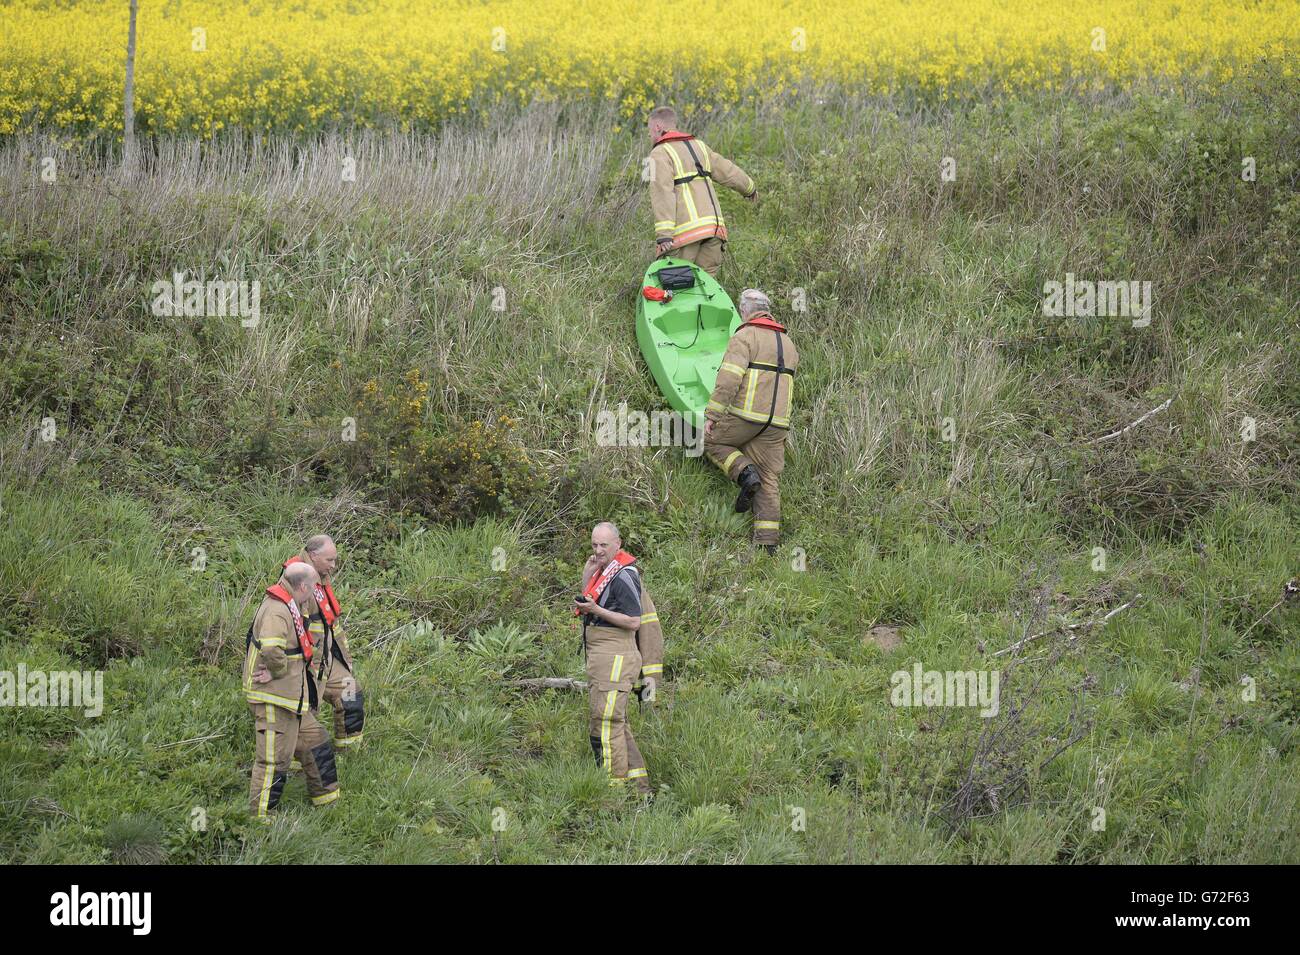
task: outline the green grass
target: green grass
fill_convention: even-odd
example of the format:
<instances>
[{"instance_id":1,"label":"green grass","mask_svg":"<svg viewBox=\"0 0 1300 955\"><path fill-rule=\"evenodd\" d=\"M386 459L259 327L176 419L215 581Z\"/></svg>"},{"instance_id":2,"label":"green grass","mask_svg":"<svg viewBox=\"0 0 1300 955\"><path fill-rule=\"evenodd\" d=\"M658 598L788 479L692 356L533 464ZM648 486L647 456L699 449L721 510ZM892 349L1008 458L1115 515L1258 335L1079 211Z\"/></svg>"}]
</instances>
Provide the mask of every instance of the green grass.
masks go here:
<instances>
[{"instance_id":1,"label":"green grass","mask_svg":"<svg viewBox=\"0 0 1300 955\"><path fill-rule=\"evenodd\" d=\"M24 179L49 147L36 139L0 143L0 167L19 187L0 204L0 510L0 669L105 669L105 713L0 707L0 860L19 862L1300 862L1298 607L1284 604L1260 621L1300 565L1295 249L1300 220L1294 92L1268 103L1170 97L1011 99L935 112L891 103L719 117L700 131L759 180L761 206L722 197L734 230L723 284L767 289L801 349L798 422L783 482L785 544L775 559L754 552L723 477L675 449L596 447L596 411L661 407L634 340L633 294L651 244L639 161L646 144L567 116L552 147L544 110L488 131L446 130L449 139L499 136L497 170L429 166L417 140L323 137L304 146L317 171L358 154L359 182L297 176L274 149L253 162L236 140L207 146L211 169L183 166L168 143L140 181L119 182L90 155L61 154L59 185ZM245 821L252 725L237 686L243 635L261 589L305 535L325 528L342 546L338 586L368 702L366 744L339 756L345 798L314 812L295 777L273 828ZM512 686L516 678L582 675L581 639L567 608L594 521L613 518L642 562L666 628L667 688L631 721L661 795L651 808L608 790L590 759L583 695ZM393 421L365 419L367 382L394 389L413 368L431 385L417 427L438 436L507 414L542 481L469 524L434 525L430 501L395 501L378 451L340 441L343 418L390 435ZM1030 632L1093 619L1141 593L1143 600L1072 644L1046 637L1007 671L1001 719L889 705L894 670L1007 667L994 653ZM263 322L153 317L148 285L182 267L262 279ZM1154 281L1154 325L1041 316L1042 284L1072 271L1081 278ZM901 628L902 646L886 652L863 638L878 623ZM1168 410L1113 441L1094 442L1172 397ZM972 780L976 812L956 813L953 797ZM1240 181L1240 156L1256 157L1259 181ZM939 182L943 156L958 158L957 182ZM1256 441L1240 440L1242 416L1257 420ZM56 441L39 440L43 417L56 419Z\"/></svg>"}]
</instances>

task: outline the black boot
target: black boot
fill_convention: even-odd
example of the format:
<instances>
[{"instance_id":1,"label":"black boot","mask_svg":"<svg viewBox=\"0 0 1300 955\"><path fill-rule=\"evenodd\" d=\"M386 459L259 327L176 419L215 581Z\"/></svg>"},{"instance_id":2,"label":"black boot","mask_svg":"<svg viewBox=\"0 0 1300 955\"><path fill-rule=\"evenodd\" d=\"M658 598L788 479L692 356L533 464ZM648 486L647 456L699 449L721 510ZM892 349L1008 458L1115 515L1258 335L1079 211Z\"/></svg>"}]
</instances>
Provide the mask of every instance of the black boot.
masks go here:
<instances>
[{"instance_id":1,"label":"black boot","mask_svg":"<svg viewBox=\"0 0 1300 955\"><path fill-rule=\"evenodd\" d=\"M768 555L775 555L777 551L777 544L762 544L761 547L765 550Z\"/></svg>"},{"instance_id":2,"label":"black boot","mask_svg":"<svg viewBox=\"0 0 1300 955\"><path fill-rule=\"evenodd\" d=\"M753 498L761 486L761 481L754 465L747 465L735 479L740 486L740 491L735 503L735 513L743 513L749 511L752 507Z\"/></svg>"}]
</instances>

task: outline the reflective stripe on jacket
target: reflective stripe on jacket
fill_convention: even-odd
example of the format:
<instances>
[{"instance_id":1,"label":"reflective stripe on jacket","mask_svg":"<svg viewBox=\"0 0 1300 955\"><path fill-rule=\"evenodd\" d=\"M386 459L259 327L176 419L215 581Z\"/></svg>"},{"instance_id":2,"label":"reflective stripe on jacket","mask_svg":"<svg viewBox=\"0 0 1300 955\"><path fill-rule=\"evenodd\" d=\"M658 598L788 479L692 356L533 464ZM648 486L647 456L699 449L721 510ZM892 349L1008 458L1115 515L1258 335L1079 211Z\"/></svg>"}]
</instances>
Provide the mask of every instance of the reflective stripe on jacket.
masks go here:
<instances>
[{"instance_id":1,"label":"reflective stripe on jacket","mask_svg":"<svg viewBox=\"0 0 1300 955\"><path fill-rule=\"evenodd\" d=\"M645 587L643 574L640 597L642 606L640 626L636 634L636 642L642 659L639 684L643 682L645 677L654 677L657 681L662 682L663 663L663 635L658 613L650 596Z\"/></svg>"}]
</instances>

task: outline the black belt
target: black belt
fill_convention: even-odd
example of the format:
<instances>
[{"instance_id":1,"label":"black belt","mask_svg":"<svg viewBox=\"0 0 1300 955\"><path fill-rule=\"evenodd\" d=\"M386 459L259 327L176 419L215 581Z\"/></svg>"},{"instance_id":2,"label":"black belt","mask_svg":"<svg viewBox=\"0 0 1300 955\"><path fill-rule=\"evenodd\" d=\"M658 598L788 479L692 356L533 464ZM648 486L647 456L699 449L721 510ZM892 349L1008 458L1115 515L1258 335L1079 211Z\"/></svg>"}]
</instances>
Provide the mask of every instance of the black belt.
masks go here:
<instances>
[{"instance_id":1,"label":"black belt","mask_svg":"<svg viewBox=\"0 0 1300 955\"><path fill-rule=\"evenodd\" d=\"M778 374L787 374L793 377L795 373L795 369L787 367L757 362L750 362L748 367L774 372Z\"/></svg>"}]
</instances>

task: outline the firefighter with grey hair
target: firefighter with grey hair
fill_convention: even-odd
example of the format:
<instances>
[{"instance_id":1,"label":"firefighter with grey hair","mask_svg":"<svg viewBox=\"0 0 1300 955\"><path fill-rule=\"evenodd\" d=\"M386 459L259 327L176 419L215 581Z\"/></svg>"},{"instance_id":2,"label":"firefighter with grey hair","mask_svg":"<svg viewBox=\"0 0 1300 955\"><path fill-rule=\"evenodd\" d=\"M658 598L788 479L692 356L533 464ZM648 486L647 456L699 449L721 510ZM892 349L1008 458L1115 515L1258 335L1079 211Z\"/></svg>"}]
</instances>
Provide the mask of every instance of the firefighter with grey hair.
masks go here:
<instances>
[{"instance_id":1,"label":"firefighter with grey hair","mask_svg":"<svg viewBox=\"0 0 1300 955\"><path fill-rule=\"evenodd\" d=\"M292 758L298 758L305 773L308 793L314 806L324 806L339 797L339 783L333 746L325 729L313 715L318 690L311 671L319 656L302 609L311 599L312 588L319 583L319 575L309 563L287 566L277 583L268 588L247 634L241 686L255 723L255 757L250 780L250 812L256 819L267 821L280 802Z\"/></svg>"},{"instance_id":2,"label":"firefighter with grey hair","mask_svg":"<svg viewBox=\"0 0 1300 955\"><path fill-rule=\"evenodd\" d=\"M736 512L754 511L753 542L773 554L780 539L780 505L779 478L784 466L785 442L790 427L794 377L799 361L798 352L783 326L772 317L770 300L762 291L750 288L740 294L738 306L743 322L731 338L718 373L716 384L706 407L705 455L741 488L735 503Z\"/></svg>"},{"instance_id":3,"label":"firefighter with grey hair","mask_svg":"<svg viewBox=\"0 0 1300 955\"><path fill-rule=\"evenodd\" d=\"M328 534L316 534L305 542L302 552L286 560L283 565L286 569L296 564L308 564L320 575L304 608L313 638L324 652L316 675L322 689L321 696L331 707L335 746L343 748L356 746L362 741L364 722L364 697L355 675L355 665L345 632L339 622L341 608L332 588L332 576L337 566L338 554L334 540Z\"/></svg>"}]
</instances>

